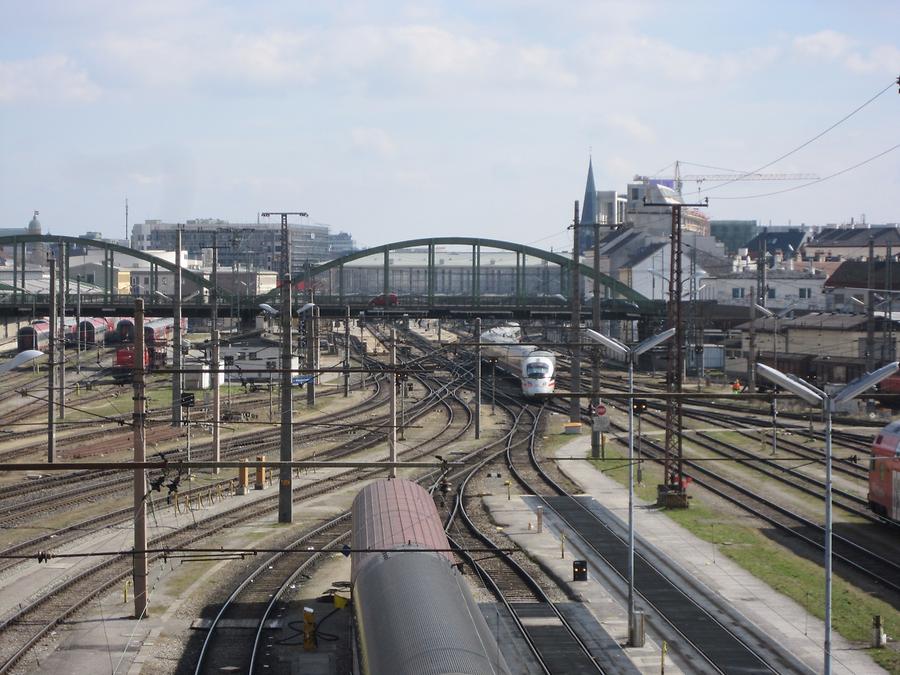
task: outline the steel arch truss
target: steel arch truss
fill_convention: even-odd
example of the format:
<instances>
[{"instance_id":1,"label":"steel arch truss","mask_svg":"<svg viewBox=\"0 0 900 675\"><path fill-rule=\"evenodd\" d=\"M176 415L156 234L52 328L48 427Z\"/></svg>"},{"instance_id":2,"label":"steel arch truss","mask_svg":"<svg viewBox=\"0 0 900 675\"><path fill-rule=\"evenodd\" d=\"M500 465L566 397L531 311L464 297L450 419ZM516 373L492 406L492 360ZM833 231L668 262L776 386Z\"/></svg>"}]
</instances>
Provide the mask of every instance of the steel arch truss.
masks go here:
<instances>
[{"instance_id":1,"label":"steel arch truss","mask_svg":"<svg viewBox=\"0 0 900 675\"><path fill-rule=\"evenodd\" d=\"M44 234L23 234L0 237L0 247L13 246L15 265L21 264L23 272L25 267L24 244L45 244L58 246L66 257L65 264L66 275L68 279L68 252L70 247L93 248L101 249L105 251L103 264L107 275L102 284L106 294L110 296L113 286L112 272L115 253L148 262L151 266L151 272L155 267L174 272L177 268L175 264L142 251L104 241L78 237ZM183 280L188 280L199 286L217 294L220 301L230 299L231 293L215 287L212 282L201 274L182 268L181 272ZM23 252L20 259L18 246L23 246Z\"/></svg>"},{"instance_id":2,"label":"steel arch truss","mask_svg":"<svg viewBox=\"0 0 900 675\"><path fill-rule=\"evenodd\" d=\"M292 281L295 285L334 269L340 270L350 262L380 254L384 256L383 293L389 293L390 251L427 247L428 254L427 279L429 297L434 296L435 282L435 250L437 246L467 246L472 248L473 296L479 292L481 248L488 248L515 252L517 256L517 271L516 282L517 296L523 293L524 279L525 257L531 257L560 266L561 279L570 279L573 261L561 255L522 244L499 240L465 237L436 237L400 241L361 250L309 268L292 276ZM606 274L599 273L600 282L612 295L635 303L642 311L651 309L652 302L645 296ZM593 268L580 263L580 272L589 279L595 278Z\"/></svg>"}]
</instances>

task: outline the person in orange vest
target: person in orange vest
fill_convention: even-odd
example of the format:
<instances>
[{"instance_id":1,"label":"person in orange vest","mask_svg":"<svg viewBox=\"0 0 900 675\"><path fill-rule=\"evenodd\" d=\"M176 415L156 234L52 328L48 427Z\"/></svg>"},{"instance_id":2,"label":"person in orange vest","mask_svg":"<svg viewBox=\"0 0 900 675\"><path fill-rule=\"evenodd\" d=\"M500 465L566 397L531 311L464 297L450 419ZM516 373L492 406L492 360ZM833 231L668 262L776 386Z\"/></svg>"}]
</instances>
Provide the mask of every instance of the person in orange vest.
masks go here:
<instances>
[{"instance_id":1,"label":"person in orange vest","mask_svg":"<svg viewBox=\"0 0 900 675\"><path fill-rule=\"evenodd\" d=\"M741 390L742 386L740 381L741 380L737 379L733 382L732 386L732 390L733 394L739 394Z\"/></svg>"}]
</instances>

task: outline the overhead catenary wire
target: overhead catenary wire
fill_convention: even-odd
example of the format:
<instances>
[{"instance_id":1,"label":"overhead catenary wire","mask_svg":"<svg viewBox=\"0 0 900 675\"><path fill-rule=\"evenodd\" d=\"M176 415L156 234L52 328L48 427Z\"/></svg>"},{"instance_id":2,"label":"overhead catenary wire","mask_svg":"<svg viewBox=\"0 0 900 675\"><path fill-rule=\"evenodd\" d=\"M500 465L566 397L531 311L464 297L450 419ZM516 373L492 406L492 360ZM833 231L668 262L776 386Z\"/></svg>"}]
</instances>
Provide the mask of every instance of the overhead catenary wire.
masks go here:
<instances>
[{"instance_id":1,"label":"overhead catenary wire","mask_svg":"<svg viewBox=\"0 0 900 675\"><path fill-rule=\"evenodd\" d=\"M740 196L720 196L714 197L714 199L731 200L752 199L773 196L797 190L816 185L859 168L900 148L900 142L860 162L829 175L804 184L770 192L752 195Z\"/></svg>"},{"instance_id":2,"label":"overhead catenary wire","mask_svg":"<svg viewBox=\"0 0 900 675\"><path fill-rule=\"evenodd\" d=\"M897 85L897 79L895 79L889 84L853 110L838 120L822 131L799 145L767 163L764 164L751 171L741 174L730 180L698 191L707 193L711 191L740 180L755 173L759 172L773 165L803 149L822 137L849 119L872 103L892 88Z\"/></svg>"}]
</instances>

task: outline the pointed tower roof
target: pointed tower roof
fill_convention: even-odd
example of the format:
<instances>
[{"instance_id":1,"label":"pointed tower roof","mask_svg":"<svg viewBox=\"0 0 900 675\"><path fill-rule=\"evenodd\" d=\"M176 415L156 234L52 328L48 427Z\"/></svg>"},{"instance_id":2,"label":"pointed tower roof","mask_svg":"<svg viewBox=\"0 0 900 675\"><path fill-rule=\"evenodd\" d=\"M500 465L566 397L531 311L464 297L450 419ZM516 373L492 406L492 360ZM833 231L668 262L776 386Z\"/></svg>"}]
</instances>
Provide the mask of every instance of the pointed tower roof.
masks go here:
<instances>
[{"instance_id":1,"label":"pointed tower roof","mask_svg":"<svg viewBox=\"0 0 900 675\"><path fill-rule=\"evenodd\" d=\"M596 193L592 165L592 158L590 158L585 192L580 221L581 225L592 225L596 223L598 215L597 212Z\"/></svg>"}]
</instances>

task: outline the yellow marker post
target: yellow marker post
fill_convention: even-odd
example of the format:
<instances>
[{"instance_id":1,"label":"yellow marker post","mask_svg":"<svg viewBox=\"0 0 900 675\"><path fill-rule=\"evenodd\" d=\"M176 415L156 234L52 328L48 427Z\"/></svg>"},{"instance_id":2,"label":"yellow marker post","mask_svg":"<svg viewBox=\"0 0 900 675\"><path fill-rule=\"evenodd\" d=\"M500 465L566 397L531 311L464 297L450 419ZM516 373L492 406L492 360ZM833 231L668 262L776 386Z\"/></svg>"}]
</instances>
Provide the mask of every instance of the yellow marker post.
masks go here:
<instances>
[{"instance_id":1,"label":"yellow marker post","mask_svg":"<svg viewBox=\"0 0 900 675\"><path fill-rule=\"evenodd\" d=\"M128 590L132 583L132 580L129 579L125 581L123 591L123 604L128 604Z\"/></svg>"},{"instance_id":2,"label":"yellow marker post","mask_svg":"<svg viewBox=\"0 0 900 675\"><path fill-rule=\"evenodd\" d=\"M565 532L561 533L561 559L564 559L565 555L565 545L566 537Z\"/></svg>"},{"instance_id":3,"label":"yellow marker post","mask_svg":"<svg viewBox=\"0 0 900 675\"><path fill-rule=\"evenodd\" d=\"M511 481L505 481L505 485L507 488L507 496L509 502L511 499Z\"/></svg>"},{"instance_id":4,"label":"yellow marker post","mask_svg":"<svg viewBox=\"0 0 900 675\"><path fill-rule=\"evenodd\" d=\"M303 621L304 651L313 651L317 648L316 637L316 629L315 614L314 610L308 607L304 607L303 612Z\"/></svg>"}]
</instances>

